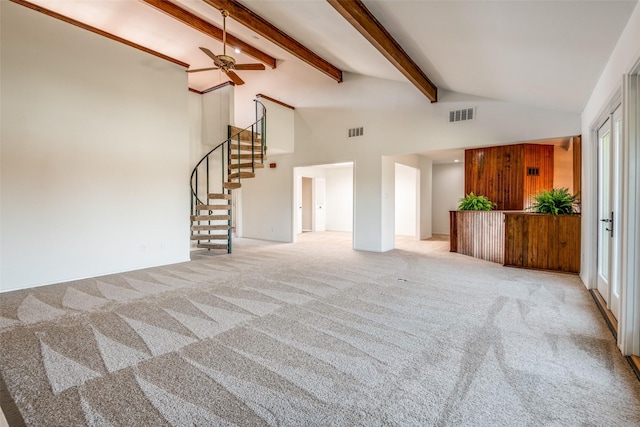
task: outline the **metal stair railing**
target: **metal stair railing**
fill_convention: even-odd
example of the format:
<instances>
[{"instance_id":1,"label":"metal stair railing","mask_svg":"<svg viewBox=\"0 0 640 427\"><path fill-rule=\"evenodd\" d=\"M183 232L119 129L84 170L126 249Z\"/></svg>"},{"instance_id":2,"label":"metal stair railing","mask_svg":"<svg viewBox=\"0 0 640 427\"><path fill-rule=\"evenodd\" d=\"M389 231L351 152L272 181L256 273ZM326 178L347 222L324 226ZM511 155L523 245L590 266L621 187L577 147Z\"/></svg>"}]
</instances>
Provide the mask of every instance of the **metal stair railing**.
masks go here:
<instances>
[{"instance_id":1,"label":"metal stair railing","mask_svg":"<svg viewBox=\"0 0 640 427\"><path fill-rule=\"evenodd\" d=\"M231 146L234 140L237 144L237 163L238 183L242 181L241 169L242 157L240 148L243 132L251 131L251 171L255 173L256 160L262 161L266 153L266 107L258 99L254 100L255 106L256 121L242 130L231 135L231 127L229 127L229 137L205 154L195 166L192 171L190 178L191 217L198 216L197 205L208 205L208 194L212 194L211 187L213 175L213 168L218 164L221 170L221 179L219 183L220 193L231 195L232 189L225 189L224 183L229 181L229 176L231 172L232 160L232 150ZM228 209L228 243L227 252L232 253L232 210ZM259 159L256 158L255 145L257 134L261 137L260 151L261 155ZM219 163L213 159L219 153L220 155ZM197 222L192 218L191 225ZM202 185L202 177L206 183ZM209 229L207 234L212 234ZM210 226L212 220L208 220ZM191 235L195 234L192 229ZM213 210L208 213L212 215ZM204 173L204 177L199 176Z\"/></svg>"}]
</instances>

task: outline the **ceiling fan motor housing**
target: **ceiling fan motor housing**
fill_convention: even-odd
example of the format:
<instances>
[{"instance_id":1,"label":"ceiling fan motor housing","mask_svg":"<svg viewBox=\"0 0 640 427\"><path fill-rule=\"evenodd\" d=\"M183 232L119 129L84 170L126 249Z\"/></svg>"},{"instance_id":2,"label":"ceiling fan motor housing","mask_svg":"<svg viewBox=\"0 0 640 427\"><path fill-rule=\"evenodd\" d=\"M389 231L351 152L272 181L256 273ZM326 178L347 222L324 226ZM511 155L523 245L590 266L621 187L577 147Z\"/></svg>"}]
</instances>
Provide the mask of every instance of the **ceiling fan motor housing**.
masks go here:
<instances>
[{"instance_id":1,"label":"ceiling fan motor housing","mask_svg":"<svg viewBox=\"0 0 640 427\"><path fill-rule=\"evenodd\" d=\"M224 63L225 63L225 65L232 68L235 64L236 60L232 57L227 55L217 55L218 59Z\"/></svg>"}]
</instances>

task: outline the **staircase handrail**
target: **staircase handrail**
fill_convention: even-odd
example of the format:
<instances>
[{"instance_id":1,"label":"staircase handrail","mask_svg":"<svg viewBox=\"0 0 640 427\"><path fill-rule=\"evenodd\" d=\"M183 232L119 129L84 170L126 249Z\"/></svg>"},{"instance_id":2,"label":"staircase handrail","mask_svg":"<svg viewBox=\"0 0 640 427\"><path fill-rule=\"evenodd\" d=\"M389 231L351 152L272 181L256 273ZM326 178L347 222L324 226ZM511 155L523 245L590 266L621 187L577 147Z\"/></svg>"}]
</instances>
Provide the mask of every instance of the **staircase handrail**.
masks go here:
<instances>
[{"instance_id":1,"label":"staircase handrail","mask_svg":"<svg viewBox=\"0 0 640 427\"><path fill-rule=\"evenodd\" d=\"M265 136L266 128L265 117L266 119L266 108L263 103L256 99L255 98L256 108L256 121L248 126L237 132L222 142L205 154L195 166L192 171L190 178L190 184L191 194L193 198L192 207L198 204L205 204L198 196L197 189L194 189L194 178L200 165L215 151L228 143L230 144L235 138L239 138L242 132L252 130L260 124L261 125L262 139L261 143L264 153L264 147L266 140ZM258 104L262 105L262 116L257 120L258 110Z\"/></svg>"}]
</instances>

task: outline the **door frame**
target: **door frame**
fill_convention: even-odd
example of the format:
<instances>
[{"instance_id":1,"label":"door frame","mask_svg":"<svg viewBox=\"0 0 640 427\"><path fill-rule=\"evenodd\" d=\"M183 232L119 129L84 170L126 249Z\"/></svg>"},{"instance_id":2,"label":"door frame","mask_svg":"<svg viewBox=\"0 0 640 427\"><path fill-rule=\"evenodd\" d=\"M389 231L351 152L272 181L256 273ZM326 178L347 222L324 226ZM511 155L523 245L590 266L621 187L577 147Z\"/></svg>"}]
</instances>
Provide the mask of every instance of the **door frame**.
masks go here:
<instances>
[{"instance_id":1,"label":"door frame","mask_svg":"<svg viewBox=\"0 0 640 427\"><path fill-rule=\"evenodd\" d=\"M318 177L314 177L312 181L312 207L313 211L312 220L312 227L314 232L322 232L326 231L326 178Z\"/></svg>"},{"instance_id":2,"label":"door frame","mask_svg":"<svg viewBox=\"0 0 640 427\"><path fill-rule=\"evenodd\" d=\"M594 140L596 145L594 152L597 166L595 170L596 180L595 192L596 196L596 235L594 248L596 253L595 264L595 289L599 292L606 304L606 308L612 311L611 290L616 284L614 274L615 270L614 265L616 254L614 247L618 240L618 212L616 204L616 170L613 164L616 156L614 138L613 112L604 116L603 122L598 126ZM604 230L609 228L610 224L601 222L605 219L609 219L609 212L613 212L613 232L610 237ZM607 150L603 150L603 139L608 136ZM609 271L603 271L603 265L605 260ZM601 281L606 285L606 290L600 288ZM619 103L613 110L617 111L621 107ZM602 212L602 203L607 205ZM607 254L603 253L603 247L607 249ZM608 205L602 198L608 198ZM608 170L607 175L603 169Z\"/></svg>"},{"instance_id":3,"label":"door frame","mask_svg":"<svg viewBox=\"0 0 640 427\"><path fill-rule=\"evenodd\" d=\"M598 246L598 236L600 224L599 211L599 201L597 193L599 188L599 142L598 133L600 128L604 125L607 120L612 120L613 113L622 104L622 92L619 88L601 110L597 117L590 125L590 141L591 149L587 151L593 154L588 158L583 158L583 171L591 171L587 177L583 176L583 183L587 178L592 193L597 195L594 197L590 197L588 206L584 205L584 195L581 195L582 209L583 221L589 221L586 227L587 237L583 234L582 239L589 238L594 239L591 245L584 245L592 249L584 256L589 260L588 267L586 285L589 290L597 290ZM612 259L611 263L610 280L618 263ZM619 207L614 205L615 200L621 200L611 195L612 199L612 208L615 212L619 212ZM620 239L616 239L620 226L614 229L614 238L612 245ZM612 177L613 181L621 177ZM583 185L582 190L584 191L587 187Z\"/></svg>"},{"instance_id":4,"label":"door frame","mask_svg":"<svg viewBox=\"0 0 640 427\"><path fill-rule=\"evenodd\" d=\"M317 207L316 198L316 187L317 179L324 179L325 183L324 202L323 209L325 217L325 230L326 228L326 217L327 213L326 204L327 193L326 182L326 177L317 171L331 169L329 168L343 166L352 168L351 178L350 179L353 195L351 203L351 216L352 226L351 230L352 236L352 245L353 247L355 216L355 175L356 161L347 161L345 162L339 162L323 164L315 164L304 166L297 166L293 167L292 219L291 224L292 235L293 237L292 241L297 243L301 228L301 221L298 217L302 188L302 177L312 178L312 231L317 231L316 214Z\"/></svg>"},{"instance_id":5,"label":"door frame","mask_svg":"<svg viewBox=\"0 0 640 427\"><path fill-rule=\"evenodd\" d=\"M618 104L612 104L611 113L604 116L604 120L596 132L596 152L597 167L596 172L597 180L596 191L597 195L596 202L597 215L596 220L597 227L596 250L596 290L600 279L599 266L601 246L600 248L603 227L613 227L613 232L609 241L608 263L610 267L607 273L607 295L601 295L606 302L606 308L610 310L618 323L620 318L621 284L620 276L622 265L621 259L622 253L622 245L623 229L621 225L622 211L622 185L623 181L622 170L622 155L624 136L622 130L618 131L617 126L617 120L622 120L624 126L622 101ZM609 185L607 190L610 204L606 212L600 212L601 194L600 180L601 176L600 168L601 164L601 149L600 130L608 125L609 139ZM613 224L606 224L602 223L603 216L609 217L608 211L613 213ZM614 297L614 289L619 289L618 296Z\"/></svg>"},{"instance_id":6,"label":"door frame","mask_svg":"<svg viewBox=\"0 0 640 427\"><path fill-rule=\"evenodd\" d=\"M296 233L299 234L302 232L314 232L325 231L326 218L325 214L326 208L326 179L322 177L299 175L300 184L297 187L296 198L298 206L301 215L297 215L295 219L296 223ZM310 180L310 202L308 208L304 202L304 179ZM311 229L305 229L301 226L307 213L309 217Z\"/></svg>"},{"instance_id":7,"label":"door frame","mask_svg":"<svg viewBox=\"0 0 640 427\"><path fill-rule=\"evenodd\" d=\"M638 193L640 189L640 59L638 59L631 72L623 76L622 93L623 116L622 179L624 186L622 190L622 215L621 227L628 231L621 236L621 281L622 285L621 294L621 313L619 321L618 344L623 354L640 356L640 204L640 197Z\"/></svg>"}]
</instances>

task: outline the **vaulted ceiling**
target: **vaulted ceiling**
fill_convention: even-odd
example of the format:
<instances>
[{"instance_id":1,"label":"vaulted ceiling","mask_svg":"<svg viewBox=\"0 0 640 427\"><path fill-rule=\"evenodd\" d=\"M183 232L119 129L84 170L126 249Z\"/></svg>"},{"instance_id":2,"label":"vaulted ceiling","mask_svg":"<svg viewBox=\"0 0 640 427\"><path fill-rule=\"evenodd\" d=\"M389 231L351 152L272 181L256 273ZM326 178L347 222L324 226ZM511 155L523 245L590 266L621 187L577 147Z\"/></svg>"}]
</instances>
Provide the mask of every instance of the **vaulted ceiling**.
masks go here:
<instances>
[{"instance_id":1,"label":"vaulted ceiling","mask_svg":"<svg viewBox=\"0 0 640 427\"><path fill-rule=\"evenodd\" d=\"M638 1L439 1L363 0L366 6L438 89L573 112L581 112L621 33ZM269 22L348 75L352 73L409 83L408 79L394 66L325 0L240 0L241 4ZM204 46L216 53L222 53L222 43L161 11L142 0L31 0L36 4L186 63L193 68L211 67L211 60L197 47ZM268 63L266 71L238 71L244 80L250 81L256 73L267 73L270 91L286 102L296 104L296 90L305 85L313 85L329 77L263 37L232 19L227 19L227 32L277 60L277 67L273 70ZM173 4L207 22L222 28L222 17L219 11L203 0L170 0ZM229 79L220 70L189 74L189 87L204 90ZM255 57L231 52L239 63L257 62Z\"/></svg>"}]
</instances>

